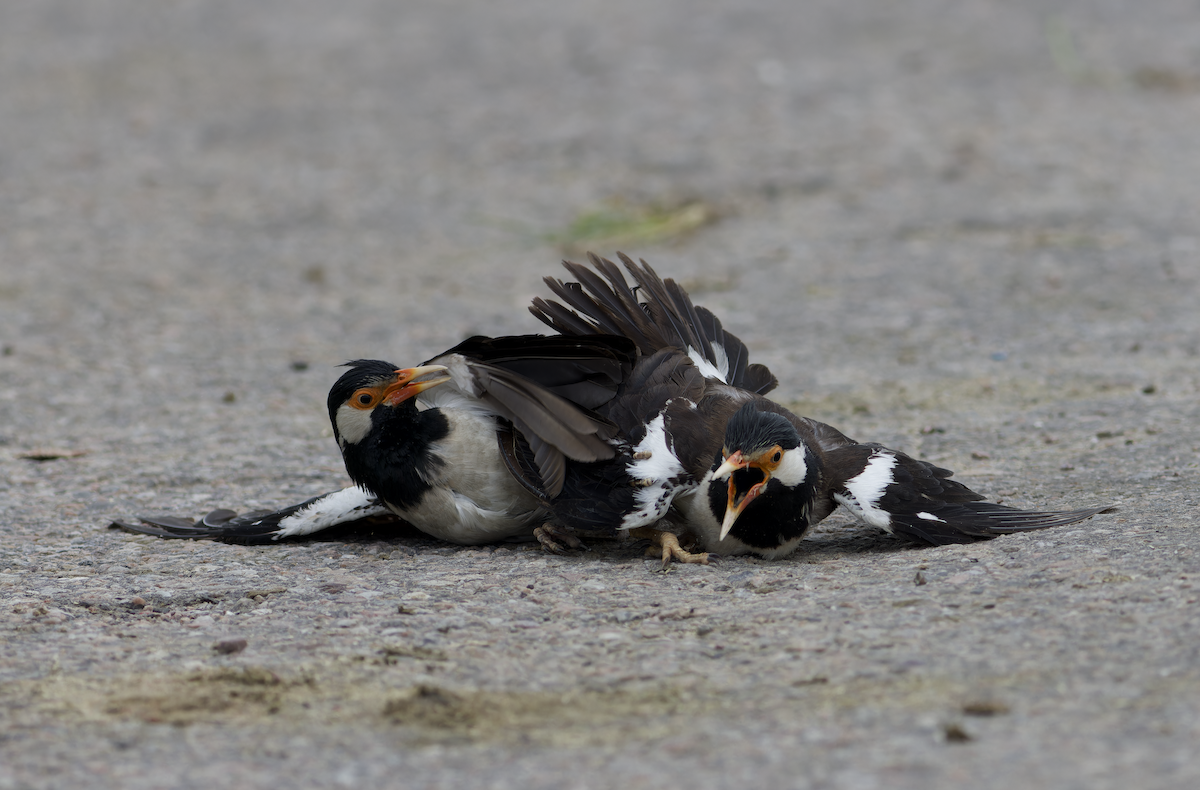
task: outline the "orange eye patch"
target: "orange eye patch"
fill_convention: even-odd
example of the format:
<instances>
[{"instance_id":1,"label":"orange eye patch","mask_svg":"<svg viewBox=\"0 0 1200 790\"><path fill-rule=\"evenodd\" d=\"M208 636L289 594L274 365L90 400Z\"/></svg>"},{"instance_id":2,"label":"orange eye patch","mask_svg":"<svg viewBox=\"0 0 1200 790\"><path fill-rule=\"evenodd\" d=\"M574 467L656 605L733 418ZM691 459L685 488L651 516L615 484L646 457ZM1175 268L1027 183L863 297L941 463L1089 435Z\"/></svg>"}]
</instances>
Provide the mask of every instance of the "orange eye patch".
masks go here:
<instances>
[{"instance_id":1,"label":"orange eye patch","mask_svg":"<svg viewBox=\"0 0 1200 790\"><path fill-rule=\"evenodd\" d=\"M379 401L381 397L381 390L378 388L364 388L356 391L349 400L349 404L355 408L365 410L373 408Z\"/></svg>"}]
</instances>

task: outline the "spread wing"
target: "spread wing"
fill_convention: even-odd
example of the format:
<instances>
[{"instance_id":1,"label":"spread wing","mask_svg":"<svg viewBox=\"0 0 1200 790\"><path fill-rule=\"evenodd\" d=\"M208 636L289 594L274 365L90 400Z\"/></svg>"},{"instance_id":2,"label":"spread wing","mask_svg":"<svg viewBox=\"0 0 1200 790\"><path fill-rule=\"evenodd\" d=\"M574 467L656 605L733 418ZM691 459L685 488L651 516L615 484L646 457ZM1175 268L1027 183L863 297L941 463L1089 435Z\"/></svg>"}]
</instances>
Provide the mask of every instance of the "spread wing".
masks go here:
<instances>
[{"instance_id":1,"label":"spread wing","mask_svg":"<svg viewBox=\"0 0 1200 790\"><path fill-rule=\"evenodd\" d=\"M748 362L748 349L740 339L725 330L715 315L705 308L694 305L686 291L672 279L663 280L644 260L637 264L621 253L619 257L636 284L635 289L629 286L619 267L613 262L589 253L589 261L596 271L571 261L563 264L578 282L567 282L549 277L545 278L546 285L567 304L535 298L530 309L537 318L564 335L615 334L631 339L642 354L648 356L669 346L684 351L707 375L733 387L764 395L776 386L777 380L765 366Z\"/></svg>"},{"instance_id":2,"label":"spread wing","mask_svg":"<svg viewBox=\"0 0 1200 790\"><path fill-rule=\"evenodd\" d=\"M348 488L312 498L299 504L274 511L256 511L238 515L235 511L224 509L214 510L197 520L172 516L139 516L134 519L115 519L110 526L132 532L166 538L213 539L231 543L252 544L270 543L285 538L305 536L335 527L363 523L401 522L398 518L369 493L358 487Z\"/></svg>"},{"instance_id":3,"label":"spread wing","mask_svg":"<svg viewBox=\"0 0 1200 790\"><path fill-rule=\"evenodd\" d=\"M567 459L582 463L613 459L616 451L608 441L619 434L615 426L583 404L601 406L613 398L632 365L633 350L628 341L620 338L546 338L539 335L497 339L473 338L430 362L445 366L454 384L452 389L478 400L485 409L508 422L520 433L531 449L546 494L554 498L562 489ZM445 393L433 392L430 401L436 403Z\"/></svg>"},{"instance_id":4,"label":"spread wing","mask_svg":"<svg viewBox=\"0 0 1200 790\"><path fill-rule=\"evenodd\" d=\"M984 497L951 478L951 471L872 443L842 447L826 455L825 469L834 499L868 524L934 544L963 543L1015 532L1044 529L1074 523L1113 509L1107 505L1067 511L1028 511L983 501Z\"/></svg>"}]
</instances>

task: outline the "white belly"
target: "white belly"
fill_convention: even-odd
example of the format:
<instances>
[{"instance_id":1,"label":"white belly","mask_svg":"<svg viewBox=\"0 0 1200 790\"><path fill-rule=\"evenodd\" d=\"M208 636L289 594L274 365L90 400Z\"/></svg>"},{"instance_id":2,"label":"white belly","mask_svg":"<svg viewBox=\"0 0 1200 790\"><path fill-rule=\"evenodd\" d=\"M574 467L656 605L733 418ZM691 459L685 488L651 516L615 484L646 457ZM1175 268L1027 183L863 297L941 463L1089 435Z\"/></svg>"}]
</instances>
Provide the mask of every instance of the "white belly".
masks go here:
<instances>
[{"instance_id":1,"label":"white belly","mask_svg":"<svg viewBox=\"0 0 1200 790\"><path fill-rule=\"evenodd\" d=\"M508 471L501 457L495 434L495 422L490 415L469 410L444 408L443 413L450 422L451 432L457 441L436 443L431 451L443 461L442 468L430 482L434 486L413 509L405 510L389 506L395 512L418 529L437 538L459 544L482 544L520 535L532 535L533 529L545 521L547 514L540 501L521 486Z\"/></svg>"}]
</instances>

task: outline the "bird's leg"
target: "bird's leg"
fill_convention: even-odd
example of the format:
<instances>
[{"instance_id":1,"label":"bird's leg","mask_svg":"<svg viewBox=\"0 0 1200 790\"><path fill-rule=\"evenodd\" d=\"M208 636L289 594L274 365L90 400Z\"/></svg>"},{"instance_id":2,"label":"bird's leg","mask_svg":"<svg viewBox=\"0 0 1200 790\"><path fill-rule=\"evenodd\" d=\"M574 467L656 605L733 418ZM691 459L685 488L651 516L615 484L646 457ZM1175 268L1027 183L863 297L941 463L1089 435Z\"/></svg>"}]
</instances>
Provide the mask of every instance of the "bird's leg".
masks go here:
<instances>
[{"instance_id":1,"label":"bird's leg","mask_svg":"<svg viewBox=\"0 0 1200 790\"><path fill-rule=\"evenodd\" d=\"M662 565L664 569L668 568L672 559L680 563L693 564L710 564L710 554L706 552L700 553L692 553L683 549L679 542L678 536L673 533L648 527L644 527L630 530L629 535L634 538L650 540L651 544L646 553L651 556L656 555L655 548L657 547L661 556Z\"/></svg>"},{"instance_id":2,"label":"bird's leg","mask_svg":"<svg viewBox=\"0 0 1200 790\"><path fill-rule=\"evenodd\" d=\"M559 555L567 554L567 549L587 551L586 547L573 532L566 528L556 526L548 521L541 526L534 529L534 535L544 551Z\"/></svg>"}]
</instances>

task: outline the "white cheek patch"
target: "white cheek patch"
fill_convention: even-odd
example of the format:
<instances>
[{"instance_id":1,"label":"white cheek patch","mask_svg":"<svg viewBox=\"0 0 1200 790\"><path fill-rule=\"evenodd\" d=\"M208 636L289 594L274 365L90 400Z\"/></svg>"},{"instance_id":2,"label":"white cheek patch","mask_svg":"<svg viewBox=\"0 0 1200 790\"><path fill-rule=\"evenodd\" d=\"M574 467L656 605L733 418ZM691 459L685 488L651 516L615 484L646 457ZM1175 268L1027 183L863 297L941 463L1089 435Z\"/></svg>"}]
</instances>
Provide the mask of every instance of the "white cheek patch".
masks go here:
<instances>
[{"instance_id":1,"label":"white cheek patch","mask_svg":"<svg viewBox=\"0 0 1200 790\"><path fill-rule=\"evenodd\" d=\"M372 428L371 418L371 411L358 409L348 404L342 404L335 413L335 417L341 444L358 444L365 438Z\"/></svg>"},{"instance_id":2,"label":"white cheek patch","mask_svg":"<svg viewBox=\"0 0 1200 790\"><path fill-rule=\"evenodd\" d=\"M834 499L844 506L864 522L891 532L891 515L877 506L887 486L894 482L892 471L896 464L895 456L885 452L877 452L872 455L863 471L845 483L845 493L834 493Z\"/></svg>"},{"instance_id":3,"label":"white cheek patch","mask_svg":"<svg viewBox=\"0 0 1200 790\"><path fill-rule=\"evenodd\" d=\"M807 478L806 450L803 444L795 448L784 452L780 465L772 472L771 477L778 480L786 486L792 488L801 485Z\"/></svg>"}]
</instances>

